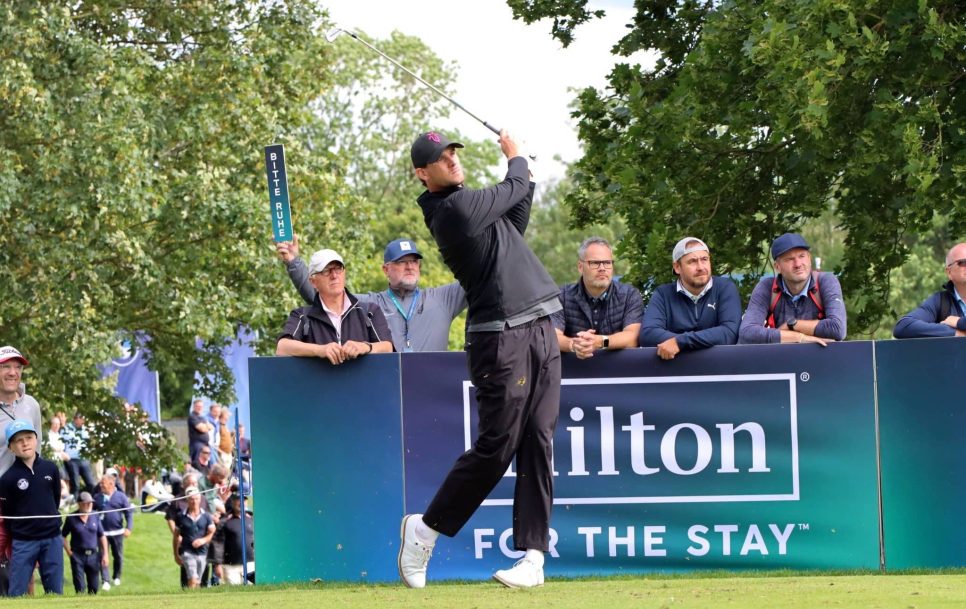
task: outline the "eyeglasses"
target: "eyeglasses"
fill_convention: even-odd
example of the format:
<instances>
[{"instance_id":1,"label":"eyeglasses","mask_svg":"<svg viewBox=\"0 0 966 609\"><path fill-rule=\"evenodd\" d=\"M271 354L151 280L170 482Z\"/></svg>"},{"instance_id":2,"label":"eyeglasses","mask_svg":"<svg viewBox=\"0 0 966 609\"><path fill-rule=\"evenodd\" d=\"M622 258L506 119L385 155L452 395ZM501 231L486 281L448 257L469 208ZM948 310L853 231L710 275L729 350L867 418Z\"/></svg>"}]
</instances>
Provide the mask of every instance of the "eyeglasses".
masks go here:
<instances>
[{"instance_id":1,"label":"eyeglasses","mask_svg":"<svg viewBox=\"0 0 966 609\"><path fill-rule=\"evenodd\" d=\"M331 266L333 267L328 267L314 274L320 274L326 277L333 275L333 274L338 275L343 274L345 270L345 266Z\"/></svg>"},{"instance_id":2,"label":"eyeglasses","mask_svg":"<svg viewBox=\"0 0 966 609\"><path fill-rule=\"evenodd\" d=\"M602 269L600 268L608 269L612 268L614 260L586 260L582 262L589 265L592 269Z\"/></svg>"},{"instance_id":3,"label":"eyeglasses","mask_svg":"<svg viewBox=\"0 0 966 609\"><path fill-rule=\"evenodd\" d=\"M24 368L22 364L18 363L8 364L10 363L0 364L0 371L5 372L14 371L18 372L22 372L23 368Z\"/></svg>"},{"instance_id":4,"label":"eyeglasses","mask_svg":"<svg viewBox=\"0 0 966 609\"><path fill-rule=\"evenodd\" d=\"M946 268L951 268L949 267L957 266L960 268L966 268L966 259L960 259L952 262L946 265Z\"/></svg>"}]
</instances>

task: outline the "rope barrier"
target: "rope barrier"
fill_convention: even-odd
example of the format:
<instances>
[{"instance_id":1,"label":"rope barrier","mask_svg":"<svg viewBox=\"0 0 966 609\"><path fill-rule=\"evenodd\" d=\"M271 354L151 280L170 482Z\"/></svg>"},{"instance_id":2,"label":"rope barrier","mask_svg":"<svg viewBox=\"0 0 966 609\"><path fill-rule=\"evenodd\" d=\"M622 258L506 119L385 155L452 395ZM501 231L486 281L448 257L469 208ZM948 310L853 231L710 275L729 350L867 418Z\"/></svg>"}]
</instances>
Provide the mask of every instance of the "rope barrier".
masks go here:
<instances>
[{"instance_id":1,"label":"rope barrier","mask_svg":"<svg viewBox=\"0 0 966 609\"><path fill-rule=\"evenodd\" d=\"M72 512L65 514L50 515L30 516L14 516L0 515L0 518L7 520L19 520L42 519L84 516L100 515L104 514L120 512L132 511L141 506L137 506L131 505L130 507L107 510L84 512ZM182 499L186 499L188 495L183 495L178 497L173 497L169 499L159 500L155 503L150 505L156 505L174 502ZM215 487L204 491L198 493L204 495L217 492L219 488Z\"/></svg>"}]
</instances>

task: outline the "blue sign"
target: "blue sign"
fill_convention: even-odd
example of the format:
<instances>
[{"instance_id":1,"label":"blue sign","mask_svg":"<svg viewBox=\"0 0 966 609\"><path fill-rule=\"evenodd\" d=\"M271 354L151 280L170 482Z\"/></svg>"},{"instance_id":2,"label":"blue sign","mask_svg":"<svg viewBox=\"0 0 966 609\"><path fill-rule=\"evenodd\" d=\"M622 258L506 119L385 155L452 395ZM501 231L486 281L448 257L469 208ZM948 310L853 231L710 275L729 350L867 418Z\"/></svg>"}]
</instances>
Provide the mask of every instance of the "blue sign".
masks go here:
<instances>
[{"instance_id":1,"label":"blue sign","mask_svg":"<svg viewBox=\"0 0 966 609\"><path fill-rule=\"evenodd\" d=\"M283 145L273 145L265 147L265 154L271 215L275 242L288 241L293 240L293 232L285 163L284 149Z\"/></svg>"}]
</instances>

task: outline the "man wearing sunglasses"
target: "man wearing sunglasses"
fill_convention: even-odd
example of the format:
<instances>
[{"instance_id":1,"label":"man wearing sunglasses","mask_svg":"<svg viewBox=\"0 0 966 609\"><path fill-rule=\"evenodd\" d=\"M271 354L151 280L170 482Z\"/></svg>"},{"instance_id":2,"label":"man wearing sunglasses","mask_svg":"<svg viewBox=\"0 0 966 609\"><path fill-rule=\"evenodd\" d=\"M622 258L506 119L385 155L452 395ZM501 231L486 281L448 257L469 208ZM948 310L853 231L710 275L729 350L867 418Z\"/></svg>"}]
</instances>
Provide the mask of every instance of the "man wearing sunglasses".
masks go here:
<instances>
[{"instance_id":1,"label":"man wearing sunglasses","mask_svg":"<svg viewBox=\"0 0 966 609\"><path fill-rule=\"evenodd\" d=\"M900 319L896 325L893 333L896 338L910 338L966 336L966 266L966 242L956 245L948 251L945 261L945 273L949 280L941 290L931 295L917 308Z\"/></svg>"},{"instance_id":2,"label":"man wearing sunglasses","mask_svg":"<svg viewBox=\"0 0 966 609\"><path fill-rule=\"evenodd\" d=\"M578 250L577 269L581 276L577 283L562 285L560 293L563 309L553 314L552 318L561 352L573 352L579 360L592 357L595 351L621 349L638 347L638 336L641 325L643 307L641 293L631 285L618 282L613 278L614 270L613 252L609 242L599 237L590 237L581 244Z\"/></svg>"},{"instance_id":3,"label":"man wearing sunglasses","mask_svg":"<svg viewBox=\"0 0 966 609\"><path fill-rule=\"evenodd\" d=\"M276 354L281 355L325 358L334 365L372 353L386 353L394 351L391 334L384 315L377 304L363 303L345 289L345 265L341 256L331 249L323 249L312 255L309 265L309 280L318 293L312 304L292 311L278 340Z\"/></svg>"}]
</instances>

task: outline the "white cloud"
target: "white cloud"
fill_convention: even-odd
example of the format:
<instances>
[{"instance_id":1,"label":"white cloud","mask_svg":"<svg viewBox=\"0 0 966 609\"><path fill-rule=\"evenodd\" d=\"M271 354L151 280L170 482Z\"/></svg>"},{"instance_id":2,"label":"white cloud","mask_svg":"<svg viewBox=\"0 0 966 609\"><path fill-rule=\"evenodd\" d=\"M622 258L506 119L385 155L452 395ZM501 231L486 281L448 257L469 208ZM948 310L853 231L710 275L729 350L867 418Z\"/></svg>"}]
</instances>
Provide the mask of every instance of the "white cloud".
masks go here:
<instances>
[{"instance_id":1,"label":"white cloud","mask_svg":"<svg viewBox=\"0 0 966 609\"><path fill-rule=\"evenodd\" d=\"M490 123L507 129L526 144L527 152L538 155L540 170L548 177L562 177L564 166L551 161L556 154L569 163L581 155L568 106L576 95L570 89L606 86L606 76L619 58L610 54L611 47L625 34L633 12L629 2L605 2L607 17L584 25L577 30L575 42L565 50L550 35L551 23L546 20L530 25L512 19L512 13L504 0L456 0L450 3L421 0L333 0L322 3L337 26L349 30L360 30L382 39L395 30L420 38L440 57L459 64L459 75L453 97L470 111ZM491 135L483 126L461 112L454 112L452 121L461 131L481 139Z\"/></svg>"}]
</instances>

